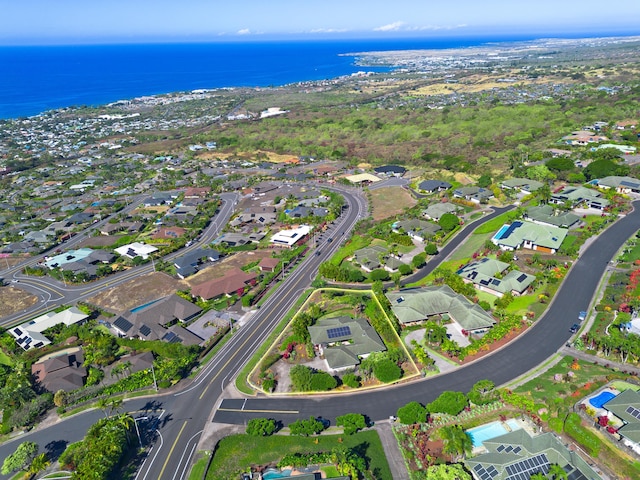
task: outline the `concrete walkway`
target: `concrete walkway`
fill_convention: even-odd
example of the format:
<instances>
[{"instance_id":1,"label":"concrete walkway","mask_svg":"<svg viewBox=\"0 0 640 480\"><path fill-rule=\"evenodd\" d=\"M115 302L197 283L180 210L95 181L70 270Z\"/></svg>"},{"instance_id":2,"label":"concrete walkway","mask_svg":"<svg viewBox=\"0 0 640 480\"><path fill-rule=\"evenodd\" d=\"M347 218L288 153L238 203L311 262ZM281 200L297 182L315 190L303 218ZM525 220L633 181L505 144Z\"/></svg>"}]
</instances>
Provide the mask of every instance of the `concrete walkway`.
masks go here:
<instances>
[{"instance_id":1,"label":"concrete walkway","mask_svg":"<svg viewBox=\"0 0 640 480\"><path fill-rule=\"evenodd\" d=\"M374 429L378 432L390 469L393 480L409 480L410 478L404 459L399 447L398 443L392 430L392 427L388 420L376 422Z\"/></svg>"}]
</instances>

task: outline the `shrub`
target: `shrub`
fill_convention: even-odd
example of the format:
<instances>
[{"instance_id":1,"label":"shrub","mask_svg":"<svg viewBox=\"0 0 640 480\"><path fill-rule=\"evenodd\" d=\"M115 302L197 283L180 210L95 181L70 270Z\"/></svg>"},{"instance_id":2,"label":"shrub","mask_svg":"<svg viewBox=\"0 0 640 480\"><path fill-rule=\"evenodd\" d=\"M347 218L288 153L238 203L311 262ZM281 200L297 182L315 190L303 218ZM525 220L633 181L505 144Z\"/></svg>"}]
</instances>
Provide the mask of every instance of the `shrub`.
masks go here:
<instances>
[{"instance_id":1,"label":"shrub","mask_svg":"<svg viewBox=\"0 0 640 480\"><path fill-rule=\"evenodd\" d=\"M349 387L353 388L357 388L360 387L360 377L358 376L354 373L346 373L343 377L342 379L343 383Z\"/></svg>"},{"instance_id":2,"label":"shrub","mask_svg":"<svg viewBox=\"0 0 640 480\"><path fill-rule=\"evenodd\" d=\"M425 423L427 418L427 409L418 402L413 401L398 409L397 414L398 419L401 423L406 424Z\"/></svg>"},{"instance_id":3,"label":"shrub","mask_svg":"<svg viewBox=\"0 0 640 480\"><path fill-rule=\"evenodd\" d=\"M461 392L445 391L437 398L426 406L428 412L433 413L446 413L452 415L456 415L461 412L464 408L468 406L468 398Z\"/></svg>"},{"instance_id":4,"label":"shrub","mask_svg":"<svg viewBox=\"0 0 640 480\"><path fill-rule=\"evenodd\" d=\"M364 415L353 413L340 416L336 418L336 425L344 427L344 433L347 435L351 435L362 429L366 427L366 423Z\"/></svg>"},{"instance_id":5,"label":"shrub","mask_svg":"<svg viewBox=\"0 0 640 480\"><path fill-rule=\"evenodd\" d=\"M384 383L389 383L399 379L402 375L402 370L396 363L389 359L381 359L374 364L373 369L374 376L380 381Z\"/></svg>"},{"instance_id":6,"label":"shrub","mask_svg":"<svg viewBox=\"0 0 640 480\"><path fill-rule=\"evenodd\" d=\"M311 378L310 387L311 391L327 391L336 388L337 384L336 378L326 372L314 372Z\"/></svg>"},{"instance_id":7,"label":"shrub","mask_svg":"<svg viewBox=\"0 0 640 480\"><path fill-rule=\"evenodd\" d=\"M248 435L255 436L269 436L276 432L276 424L275 420L271 419L263 418L250 419L247 425L246 432Z\"/></svg>"},{"instance_id":8,"label":"shrub","mask_svg":"<svg viewBox=\"0 0 640 480\"><path fill-rule=\"evenodd\" d=\"M581 421L579 414L575 413L570 413L564 423L565 432L569 435L587 450L590 456L594 458L598 456L601 447L601 443L597 436L583 427Z\"/></svg>"}]
</instances>

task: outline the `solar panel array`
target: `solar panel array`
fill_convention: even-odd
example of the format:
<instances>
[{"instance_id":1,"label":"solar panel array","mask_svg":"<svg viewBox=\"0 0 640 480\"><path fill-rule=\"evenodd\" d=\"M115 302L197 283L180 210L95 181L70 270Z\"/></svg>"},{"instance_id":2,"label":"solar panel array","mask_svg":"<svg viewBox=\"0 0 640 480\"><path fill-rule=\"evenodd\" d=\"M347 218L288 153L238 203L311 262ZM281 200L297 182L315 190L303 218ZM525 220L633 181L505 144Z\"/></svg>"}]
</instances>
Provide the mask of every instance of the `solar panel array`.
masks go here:
<instances>
[{"instance_id":1,"label":"solar panel array","mask_svg":"<svg viewBox=\"0 0 640 480\"><path fill-rule=\"evenodd\" d=\"M546 475L549 470L549 462L545 454L540 454L507 466L506 471L508 475L506 480L529 480L532 474L540 472Z\"/></svg>"},{"instance_id":2,"label":"solar panel array","mask_svg":"<svg viewBox=\"0 0 640 480\"><path fill-rule=\"evenodd\" d=\"M628 406L626 410L627 413L639 420L640 420L640 410L632 406Z\"/></svg>"},{"instance_id":3,"label":"solar panel array","mask_svg":"<svg viewBox=\"0 0 640 480\"><path fill-rule=\"evenodd\" d=\"M338 338L342 337L349 336L351 335L351 331L349 326L341 326L343 327L339 327L331 328L327 329L327 337L330 339Z\"/></svg>"},{"instance_id":4,"label":"solar panel array","mask_svg":"<svg viewBox=\"0 0 640 480\"><path fill-rule=\"evenodd\" d=\"M492 465L489 465L486 469L482 464L477 464L473 469L476 473L478 478L482 480L490 480L497 476L498 472L496 468Z\"/></svg>"},{"instance_id":5,"label":"solar panel array","mask_svg":"<svg viewBox=\"0 0 640 480\"><path fill-rule=\"evenodd\" d=\"M527 275L523 273L524 274L522 274L517 278L517 282L520 282L524 281L527 277Z\"/></svg>"},{"instance_id":6,"label":"solar panel array","mask_svg":"<svg viewBox=\"0 0 640 480\"><path fill-rule=\"evenodd\" d=\"M500 239L505 239L509 237L513 232L516 229L522 226L523 224L522 222L518 221L514 221L500 237Z\"/></svg>"}]
</instances>

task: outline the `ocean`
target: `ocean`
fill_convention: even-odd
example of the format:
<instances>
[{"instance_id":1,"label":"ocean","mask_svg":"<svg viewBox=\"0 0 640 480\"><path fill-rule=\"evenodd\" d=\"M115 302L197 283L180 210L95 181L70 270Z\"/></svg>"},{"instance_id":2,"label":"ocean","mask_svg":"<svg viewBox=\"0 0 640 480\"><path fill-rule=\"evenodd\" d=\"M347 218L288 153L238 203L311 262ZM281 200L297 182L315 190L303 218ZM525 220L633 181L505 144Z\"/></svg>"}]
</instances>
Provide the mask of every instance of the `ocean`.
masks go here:
<instances>
[{"instance_id":1,"label":"ocean","mask_svg":"<svg viewBox=\"0 0 640 480\"><path fill-rule=\"evenodd\" d=\"M494 42L530 40L535 37L488 38L482 37L376 40L305 41L239 43L156 44L0 47L0 119L33 116L48 110L71 106L88 105L94 106L140 96L198 89L210 89L224 87L254 87L277 86L303 81L322 80L350 74L359 71L382 71L386 69L356 66L354 57L339 55L357 52L389 50L462 48Z\"/></svg>"}]
</instances>

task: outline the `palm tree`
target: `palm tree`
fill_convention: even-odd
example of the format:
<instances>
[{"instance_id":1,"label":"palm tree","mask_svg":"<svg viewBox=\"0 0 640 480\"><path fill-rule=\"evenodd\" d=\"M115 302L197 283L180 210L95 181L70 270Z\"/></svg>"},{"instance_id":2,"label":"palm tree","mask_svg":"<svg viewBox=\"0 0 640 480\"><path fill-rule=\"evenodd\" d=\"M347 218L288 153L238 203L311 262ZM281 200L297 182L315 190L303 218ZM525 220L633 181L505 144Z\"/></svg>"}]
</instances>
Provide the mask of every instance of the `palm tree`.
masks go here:
<instances>
[{"instance_id":1,"label":"palm tree","mask_svg":"<svg viewBox=\"0 0 640 480\"><path fill-rule=\"evenodd\" d=\"M567 480L568 478L568 474L559 464L555 463L550 465L549 469L549 473L552 477L555 480Z\"/></svg>"},{"instance_id":2,"label":"palm tree","mask_svg":"<svg viewBox=\"0 0 640 480\"><path fill-rule=\"evenodd\" d=\"M463 458L471 453L473 445L471 438L465 430L459 425L452 425L448 426L445 426L440 429L440 436L444 443L443 452L452 455L452 456L456 462L461 455Z\"/></svg>"},{"instance_id":3,"label":"palm tree","mask_svg":"<svg viewBox=\"0 0 640 480\"><path fill-rule=\"evenodd\" d=\"M27 472L31 475L35 475L41 471L46 469L50 465L50 461L45 453L41 453L34 458Z\"/></svg>"},{"instance_id":4,"label":"palm tree","mask_svg":"<svg viewBox=\"0 0 640 480\"><path fill-rule=\"evenodd\" d=\"M530 476L530 480L547 480L547 478L543 473L539 472L535 473Z\"/></svg>"}]
</instances>

